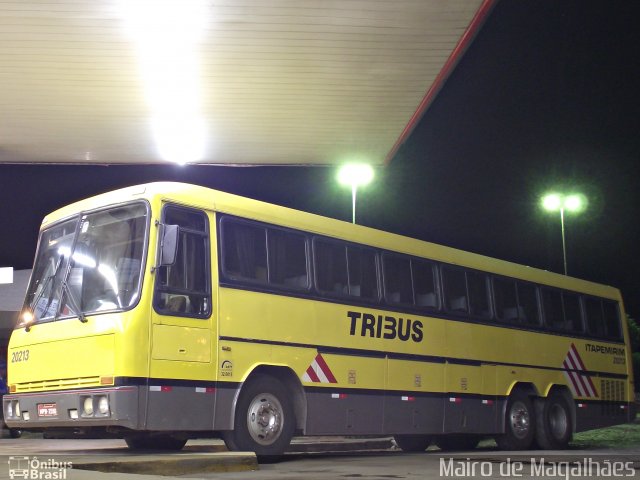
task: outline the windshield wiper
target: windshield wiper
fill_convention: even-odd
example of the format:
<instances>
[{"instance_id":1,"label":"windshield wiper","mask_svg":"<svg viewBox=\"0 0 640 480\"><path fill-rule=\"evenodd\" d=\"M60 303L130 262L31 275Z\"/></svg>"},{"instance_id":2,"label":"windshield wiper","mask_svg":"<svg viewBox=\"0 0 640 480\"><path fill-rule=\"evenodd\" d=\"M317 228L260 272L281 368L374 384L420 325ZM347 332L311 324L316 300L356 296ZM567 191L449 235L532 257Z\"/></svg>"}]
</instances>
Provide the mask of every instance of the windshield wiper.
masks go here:
<instances>
[{"instance_id":1,"label":"windshield wiper","mask_svg":"<svg viewBox=\"0 0 640 480\"><path fill-rule=\"evenodd\" d=\"M75 312L82 323L86 323L88 321L79 307L75 297L68 285L68 281L71 270L77 243L84 220L85 216L81 213L76 224L74 235L70 247L69 260L62 280L60 294L60 301L55 312L54 321L58 319L63 308L63 299L65 304L67 299L71 305L71 307Z\"/></svg>"},{"instance_id":2,"label":"windshield wiper","mask_svg":"<svg viewBox=\"0 0 640 480\"><path fill-rule=\"evenodd\" d=\"M69 302L73 311L77 314L78 318L82 323L86 323L87 319L82 311L79 307L78 303L73 293L66 280L64 280L62 284L61 299L65 298L64 296L66 293L66 298ZM57 313L55 319L57 319L59 313Z\"/></svg>"},{"instance_id":3,"label":"windshield wiper","mask_svg":"<svg viewBox=\"0 0 640 480\"><path fill-rule=\"evenodd\" d=\"M34 318L33 322L29 324L25 327L25 331L29 331L31 324L36 322L39 318L37 316L37 305L46 290L48 285L53 281L53 284L50 290L50 294L46 305L42 312L42 316L48 311L53 301L55 294L55 280L60 270L60 268L64 261L64 255L60 255L56 266L53 273L46 278L40 291L31 303L30 308L33 314Z\"/></svg>"}]
</instances>

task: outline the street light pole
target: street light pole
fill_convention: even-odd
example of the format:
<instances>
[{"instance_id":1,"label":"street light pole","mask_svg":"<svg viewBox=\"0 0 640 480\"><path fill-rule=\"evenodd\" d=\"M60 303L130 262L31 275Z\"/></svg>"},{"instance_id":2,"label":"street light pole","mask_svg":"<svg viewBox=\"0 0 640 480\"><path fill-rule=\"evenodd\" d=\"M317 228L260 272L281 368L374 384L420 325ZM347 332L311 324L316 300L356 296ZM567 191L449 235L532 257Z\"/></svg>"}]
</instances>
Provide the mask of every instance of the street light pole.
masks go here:
<instances>
[{"instance_id":1,"label":"street light pole","mask_svg":"<svg viewBox=\"0 0 640 480\"><path fill-rule=\"evenodd\" d=\"M560 213L561 227L562 243L563 257L564 275L568 275L566 246L565 229L565 210L576 213L583 211L586 207L586 196L579 194L562 195L562 194L553 193L545 195L542 199L542 205L545 210L553 212L558 210Z\"/></svg>"},{"instance_id":2,"label":"street light pole","mask_svg":"<svg viewBox=\"0 0 640 480\"><path fill-rule=\"evenodd\" d=\"M351 187L352 195L352 223L355 224L356 214L356 204L357 190L358 186L363 186L367 184L372 180L374 175L373 170L368 164L346 164L338 171L338 181L343 185Z\"/></svg>"},{"instance_id":3,"label":"street light pole","mask_svg":"<svg viewBox=\"0 0 640 480\"><path fill-rule=\"evenodd\" d=\"M562 244L563 252L564 272L565 276L568 275L567 261L566 248L565 232L564 215L564 207L560 207L561 226Z\"/></svg>"},{"instance_id":4,"label":"street light pole","mask_svg":"<svg viewBox=\"0 0 640 480\"><path fill-rule=\"evenodd\" d=\"M356 205L357 185L353 183L352 188L352 223L355 224L356 222L355 217Z\"/></svg>"}]
</instances>

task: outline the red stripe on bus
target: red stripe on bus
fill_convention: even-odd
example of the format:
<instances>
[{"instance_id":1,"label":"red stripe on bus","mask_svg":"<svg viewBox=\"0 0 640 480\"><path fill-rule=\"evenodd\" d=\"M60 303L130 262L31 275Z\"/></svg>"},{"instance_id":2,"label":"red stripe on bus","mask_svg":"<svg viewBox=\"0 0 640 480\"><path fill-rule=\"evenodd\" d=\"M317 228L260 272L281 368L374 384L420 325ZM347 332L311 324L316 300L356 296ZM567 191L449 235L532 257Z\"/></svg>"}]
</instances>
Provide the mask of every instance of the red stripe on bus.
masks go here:
<instances>
[{"instance_id":1,"label":"red stripe on bus","mask_svg":"<svg viewBox=\"0 0 640 480\"><path fill-rule=\"evenodd\" d=\"M310 378L312 382L316 382L316 383L320 382L320 380L318 376L311 366L305 371Z\"/></svg>"},{"instance_id":2,"label":"red stripe on bus","mask_svg":"<svg viewBox=\"0 0 640 480\"><path fill-rule=\"evenodd\" d=\"M581 396L588 396L588 389L586 385L582 380L581 374L576 373L576 370L580 370L578 362L573 354L572 350L568 350L566 362L567 361L569 365L571 370L570 375L574 382Z\"/></svg>"},{"instance_id":3,"label":"red stripe on bus","mask_svg":"<svg viewBox=\"0 0 640 480\"><path fill-rule=\"evenodd\" d=\"M586 370L586 368L581 358L575 345L571 344L570 352L571 351L572 352L576 359L578 363L580 371L581 370Z\"/></svg>"},{"instance_id":4,"label":"red stripe on bus","mask_svg":"<svg viewBox=\"0 0 640 480\"><path fill-rule=\"evenodd\" d=\"M590 396L598 397L597 391L593 382L589 375L581 376L583 381L589 384L585 385ZM580 370L586 371L587 370L580 355L579 354L575 344L571 344L571 349L572 357L574 357L578 364Z\"/></svg>"},{"instance_id":5,"label":"red stripe on bus","mask_svg":"<svg viewBox=\"0 0 640 480\"><path fill-rule=\"evenodd\" d=\"M597 398L599 396L596 389L594 384L591 378L591 376L586 376L587 380L589 383L590 389L591 387L592 396Z\"/></svg>"},{"instance_id":6,"label":"red stripe on bus","mask_svg":"<svg viewBox=\"0 0 640 480\"><path fill-rule=\"evenodd\" d=\"M337 381L321 354L318 354L315 359L321 369L331 384L332 383L337 383Z\"/></svg>"},{"instance_id":7,"label":"red stripe on bus","mask_svg":"<svg viewBox=\"0 0 640 480\"><path fill-rule=\"evenodd\" d=\"M579 381L577 380L576 375L574 371L573 365L569 363L571 358L567 357L563 363L567 374L578 396L586 396Z\"/></svg>"}]
</instances>

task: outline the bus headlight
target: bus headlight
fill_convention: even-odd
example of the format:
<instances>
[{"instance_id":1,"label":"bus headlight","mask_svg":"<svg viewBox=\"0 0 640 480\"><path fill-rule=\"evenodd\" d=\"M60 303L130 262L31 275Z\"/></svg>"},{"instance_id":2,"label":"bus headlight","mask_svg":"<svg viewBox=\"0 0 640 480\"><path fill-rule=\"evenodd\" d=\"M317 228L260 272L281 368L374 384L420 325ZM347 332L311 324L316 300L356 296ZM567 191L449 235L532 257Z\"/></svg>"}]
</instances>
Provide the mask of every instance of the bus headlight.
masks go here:
<instances>
[{"instance_id":1,"label":"bus headlight","mask_svg":"<svg viewBox=\"0 0 640 480\"><path fill-rule=\"evenodd\" d=\"M13 411L12 402L8 402L7 405L6 415L8 419L9 418L13 416Z\"/></svg>"},{"instance_id":2,"label":"bus headlight","mask_svg":"<svg viewBox=\"0 0 640 480\"><path fill-rule=\"evenodd\" d=\"M99 413L103 415L107 415L109 412L109 404L107 396L100 396L98 399L98 409Z\"/></svg>"},{"instance_id":3,"label":"bus headlight","mask_svg":"<svg viewBox=\"0 0 640 480\"><path fill-rule=\"evenodd\" d=\"M19 401L17 401L15 405L15 413L16 417L20 417L21 415L21 411Z\"/></svg>"},{"instance_id":4,"label":"bus headlight","mask_svg":"<svg viewBox=\"0 0 640 480\"><path fill-rule=\"evenodd\" d=\"M94 411L93 405L93 401L92 397L87 397L84 399L83 406L83 413L88 416L89 416L93 415Z\"/></svg>"}]
</instances>

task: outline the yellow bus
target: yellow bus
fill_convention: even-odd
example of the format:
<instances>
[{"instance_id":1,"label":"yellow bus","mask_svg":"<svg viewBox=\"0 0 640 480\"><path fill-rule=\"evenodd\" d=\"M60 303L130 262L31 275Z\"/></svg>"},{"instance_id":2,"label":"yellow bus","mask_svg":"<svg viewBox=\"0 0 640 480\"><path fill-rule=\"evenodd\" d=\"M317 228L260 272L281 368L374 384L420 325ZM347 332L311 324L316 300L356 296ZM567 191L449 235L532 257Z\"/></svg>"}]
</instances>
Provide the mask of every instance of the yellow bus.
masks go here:
<instances>
[{"instance_id":1,"label":"yellow bus","mask_svg":"<svg viewBox=\"0 0 640 480\"><path fill-rule=\"evenodd\" d=\"M28 431L71 432L124 438L131 448L181 449L189 438L222 436L229 449L251 451L264 458L284 453L293 435L390 435L404 451L422 451L433 441L443 449L473 448L482 437L494 437L502 449L565 448L574 432L627 422L635 418L631 355L622 300L617 289L204 188L180 183L151 183L102 194L62 208L43 219L33 271L21 318L11 337L8 354L10 393L2 399L7 426Z\"/></svg>"}]
</instances>

